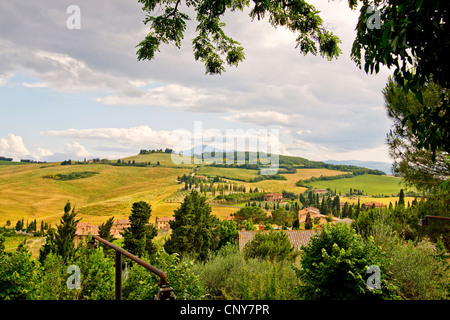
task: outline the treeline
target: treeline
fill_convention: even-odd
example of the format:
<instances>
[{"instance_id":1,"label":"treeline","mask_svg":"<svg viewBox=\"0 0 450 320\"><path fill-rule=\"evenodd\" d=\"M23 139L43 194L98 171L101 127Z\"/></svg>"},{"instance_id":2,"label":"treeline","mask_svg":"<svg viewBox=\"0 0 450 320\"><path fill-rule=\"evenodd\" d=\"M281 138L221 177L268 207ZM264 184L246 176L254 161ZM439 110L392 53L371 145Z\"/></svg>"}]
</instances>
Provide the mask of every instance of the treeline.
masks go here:
<instances>
[{"instance_id":1,"label":"treeline","mask_svg":"<svg viewBox=\"0 0 450 320\"><path fill-rule=\"evenodd\" d=\"M318 177L314 177L314 176L308 179L302 179L296 182L296 186L301 187L310 187L309 183L317 181L325 181L336 180L346 178L351 178L355 176L354 174L350 173L348 174L343 174L331 176L328 176L322 175Z\"/></svg>"},{"instance_id":2,"label":"treeline","mask_svg":"<svg viewBox=\"0 0 450 320\"><path fill-rule=\"evenodd\" d=\"M51 174L45 175L41 178L58 180L62 181L66 181L78 179L87 178L91 177L97 174L99 174L99 172L84 171L82 172L74 172L67 174Z\"/></svg>"},{"instance_id":3,"label":"treeline","mask_svg":"<svg viewBox=\"0 0 450 320\"><path fill-rule=\"evenodd\" d=\"M11 222L11 220L7 220L7 221L4 228L3 226L3 233L7 232L8 230L13 232L14 233L9 233L7 234L11 236L16 233L12 231L22 232L30 234L32 234L37 237L40 236L44 236L47 229L51 228L51 225L46 222L42 220L39 225L36 219L32 220L29 222L28 220L24 221L24 218L22 218L17 221L14 227L12 227Z\"/></svg>"},{"instance_id":4,"label":"treeline","mask_svg":"<svg viewBox=\"0 0 450 320\"><path fill-rule=\"evenodd\" d=\"M261 175L256 177L249 180L249 182L256 182L266 180L286 180L288 179L284 176L278 174L274 174L272 175Z\"/></svg>"},{"instance_id":5,"label":"treeline","mask_svg":"<svg viewBox=\"0 0 450 320\"><path fill-rule=\"evenodd\" d=\"M7 161L12 161L13 159L14 158L9 158L2 156L0 156L0 160Z\"/></svg>"},{"instance_id":6,"label":"treeline","mask_svg":"<svg viewBox=\"0 0 450 320\"><path fill-rule=\"evenodd\" d=\"M380 170L366 168L353 165L347 165L329 164L319 161L311 161L304 158L299 157L287 156L279 155L279 161L280 165L290 165L296 168L322 168L331 170L335 170L347 172L351 172L355 175L369 174L380 175L385 175L386 173Z\"/></svg>"},{"instance_id":7,"label":"treeline","mask_svg":"<svg viewBox=\"0 0 450 320\"><path fill-rule=\"evenodd\" d=\"M46 163L46 161L39 161L27 159L21 159L20 162L25 163Z\"/></svg>"},{"instance_id":8,"label":"treeline","mask_svg":"<svg viewBox=\"0 0 450 320\"><path fill-rule=\"evenodd\" d=\"M153 149L151 150L141 149L139 153L140 155L156 153L172 153L173 150L168 148L165 148L164 152L163 149Z\"/></svg>"}]
</instances>

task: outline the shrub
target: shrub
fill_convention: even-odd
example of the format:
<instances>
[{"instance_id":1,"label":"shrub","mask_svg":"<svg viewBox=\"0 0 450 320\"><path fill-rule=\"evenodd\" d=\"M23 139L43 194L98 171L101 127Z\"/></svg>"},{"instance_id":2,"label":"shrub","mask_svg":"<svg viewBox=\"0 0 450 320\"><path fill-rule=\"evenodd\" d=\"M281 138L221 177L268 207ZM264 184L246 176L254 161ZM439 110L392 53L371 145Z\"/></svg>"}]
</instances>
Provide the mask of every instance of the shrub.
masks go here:
<instances>
[{"instance_id":1,"label":"shrub","mask_svg":"<svg viewBox=\"0 0 450 320\"><path fill-rule=\"evenodd\" d=\"M247 243L244 249L244 256L247 258L258 258L266 260L267 259L271 261L281 261L286 259L289 260L295 260L295 258L298 254L294 250L289 240L286 232L276 231L271 231L267 233L257 232L254 237L253 240Z\"/></svg>"},{"instance_id":2,"label":"shrub","mask_svg":"<svg viewBox=\"0 0 450 320\"><path fill-rule=\"evenodd\" d=\"M67 275L64 274L66 270L61 257L57 256L52 252L45 257L43 264L43 275L42 275L39 287L39 300L57 300L62 299L66 290L65 286L67 278Z\"/></svg>"},{"instance_id":3,"label":"shrub","mask_svg":"<svg viewBox=\"0 0 450 320\"><path fill-rule=\"evenodd\" d=\"M155 259L154 266L164 271L169 285L173 288L176 300L195 299L200 299L202 295L201 289L198 278L191 270L193 264L193 260L180 260L178 254L169 254L163 249L159 249L154 258ZM133 264L129 272L128 278L124 281L123 290L123 298L129 300L153 300L159 288L158 284L159 278L148 270L137 264Z\"/></svg>"},{"instance_id":4,"label":"shrub","mask_svg":"<svg viewBox=\"0 0 450 320\"><path fill-rule=\"evenodd\" d=\"M39 264L36 260L31 260L31 253L24 249L8 254L4 253L0 255L0 300L31 300L36 299L38 288L39 279L41 274L41 269Z\"/></svg>"},{"instance_id":5,"label":"shrub","mask_svg":"<svg viewBox=\"0 0 450 320\"><path fill-rule=\"evenodd\" d=\"M194 265L192 271L198 275L206 298L215 300L228 299L261 300L278 300L299 299L292 290L298 283L297 277L291 263L286 261L264 261L260 259L245 258L243 253L239 251L237 245L229 244L218 251L216 255L206 262L202 263L199 262Z\"/></svg>"},{"instance_id":6,"label":"shrub","mask_svg":"<svg viewBox=\"0 0 450 320\"><path fill-rule=\"evenodd\" d=\"M334 299L387 298L395 298L393 286L386 281L385 265L389 262L383 258L379 247L375 246L373 239L363 240L351 226L340 223L336 225L329 224L325 225L321 233L312 237L307 246L302 247L301 264L298 274L302 283L298 288L300 295L307 299ZM371 291L366 285L367 270L370 265L377 265L381 271L381 290L374 289Z\"/></svg>"},{"instance_id":7,"label":"shrub","mask_svg":"<svg viewBox=\"0 0 450 320\"><path fill-rule=\"evenodd\" d=\"M395 283L398 288L398 293L403 299L418 300L426 300L449 299L450 285L450 264L440 257L439 253L431 242L426 239L415 245L412 241L404 241L400 237L387 222L388 217L386 216L379 216L374 220L371 232L376 242L383 250L392 261L387 270L391 281Z\"/></svg>"}]
</instances>

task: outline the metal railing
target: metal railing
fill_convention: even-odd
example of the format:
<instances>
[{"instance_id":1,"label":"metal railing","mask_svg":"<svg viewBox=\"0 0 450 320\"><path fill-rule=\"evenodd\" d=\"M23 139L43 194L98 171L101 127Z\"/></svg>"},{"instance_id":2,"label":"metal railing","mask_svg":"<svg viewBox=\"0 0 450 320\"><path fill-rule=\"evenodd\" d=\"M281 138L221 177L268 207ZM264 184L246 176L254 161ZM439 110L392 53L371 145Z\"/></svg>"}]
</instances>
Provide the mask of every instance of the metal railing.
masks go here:
<instances>
[{"instance_id":1,"label":"metal railing","mask_svg":"<svg viewBox=\"0 0 450 320\"><path fill-rule=\"evenodd\" d=\"M165 273L127 251L115 245L96 235L92 235L92 238L115 250L116 251L115 260L115 300L121 300L122 296L122 255L124 255L158 276L159 276L160 280L158 284L160 288L158 292L155 297L156 300L174 300L175 298L173 290L169 285L167 281Z\"/></svg>"}]
</instances>

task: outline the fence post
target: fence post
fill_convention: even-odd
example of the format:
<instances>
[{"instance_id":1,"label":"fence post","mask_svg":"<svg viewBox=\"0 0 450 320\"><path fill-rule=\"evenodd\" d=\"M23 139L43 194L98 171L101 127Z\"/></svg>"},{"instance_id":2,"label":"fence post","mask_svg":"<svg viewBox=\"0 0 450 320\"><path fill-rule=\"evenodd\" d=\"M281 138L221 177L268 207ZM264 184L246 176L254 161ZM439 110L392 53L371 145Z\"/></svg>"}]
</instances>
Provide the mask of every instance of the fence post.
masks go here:
<instances>
[{"instance_id":1,"label":"fence post","mask_svg":"<svg viewBox=\"0 0 450 320\"><path fill-rule=\"evenodd\" d=\"M122 292L122 256L120 252L116 250L115 263L115 299L117 300L121 300Z\"/></svg>"}]
</instances>

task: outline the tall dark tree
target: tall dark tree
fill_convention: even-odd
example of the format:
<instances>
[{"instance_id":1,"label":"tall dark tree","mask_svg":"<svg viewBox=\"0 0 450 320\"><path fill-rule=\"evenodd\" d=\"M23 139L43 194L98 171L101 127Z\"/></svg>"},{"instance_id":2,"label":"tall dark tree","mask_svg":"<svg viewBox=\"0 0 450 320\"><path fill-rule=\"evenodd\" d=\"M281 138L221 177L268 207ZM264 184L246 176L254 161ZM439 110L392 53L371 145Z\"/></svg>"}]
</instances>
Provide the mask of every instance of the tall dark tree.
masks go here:
<instances>
[{"instance_id":1,"label":"tall dark tree","mask_svg":"<svg viewBox=\"0 0 450 320\"><path fill-rule=\"evenodd\" d=\"M124 249L139 257L144 257L146 256L151 257L156 252L156 248L152 240L157 234L157 230L154 225L150 224L149 220L151 216L151 207L146 201L140 201L132 204L132 209L129 217L130 223L130 227L124 229L122 234L124 239L123 245Z\"/></svg>"},{"instance_id":2,"label":"tall dark tree","mask_svg":"<svg viewBox=\"0 0 450 320\"><path fill-rule=\"evenodd\" d=\"M403 189L401 189L399 193L399 197L398 204L399 205L405 206L405 195Z\"/></svg>"},{"instance_id":3,"label":"tall dark tree","mask_svg":"<svg viewBox=\"0 0 450 320\"><path fill-rule=\"evenodd\" d=\"M48 230L46 242L40 250L39 260L42 264L47 255L52 252L60 256L65 264L67 264L75 258L76 253L75 242L76 226L81 219L76 219L75 207L72 209L69 201L68 200L64 208L64 213L60 220L60 224L54 229Z\"/></svg>"},{"instance_id":4,"label":"tall dark tree","mask_svg":"<svg viewBox=\"0 0 450 320\"><path fill-rule=\"evenodd\" d=\"M113 225L114 221L114 217L111 217L105 222L100 225L98 231L100 237L110 242L116 240L112 234L111 233L111 229Z\"/></svg>"},{"instance_id":5,"label":"tall dark tree","mask_svg":"<svg viewBox=\"0 0 450 320\"><path fill-rule=\"evenodd\" d=\"M218 247L219 237L219 232L218 230L219 222L216 216L211 215L211 206L206 203L206 197L201 196L197 191L193 190L190 194L185 197L183 202L180 207L174 211L174 220L169 222L172 230L171 236L166 242L164 246L165 250L169 253L189 254L198 259L203 260L207 258L210 252L214 251Z\"/></svg>"},{"instance_id":6,"label":"tall dark tree","mask_svg":"<svg viewBox=\"0 0 450 320\"><path fill-rule=\"evenodd\" d=\"M309 230L313 228L313 225L310 213L308 210L305 221L305 230Z\"/></svg>"},{"instance_id":7,"label":"tall dark tree","mask_svg":"<svg viewBox=\"0 0 450 320\"><path fill-rule=\"evenodd\" d=\"M71 208L69 200L64 207L64 214L60 220L60 224L56 227L55 242L56 249L56 253L62 257L64 262L67 263L75 257L76 251L75 245L74 245L76 229L78 222L82 219L76 219L75 207Z\"/></svg>"}]
</instances>

